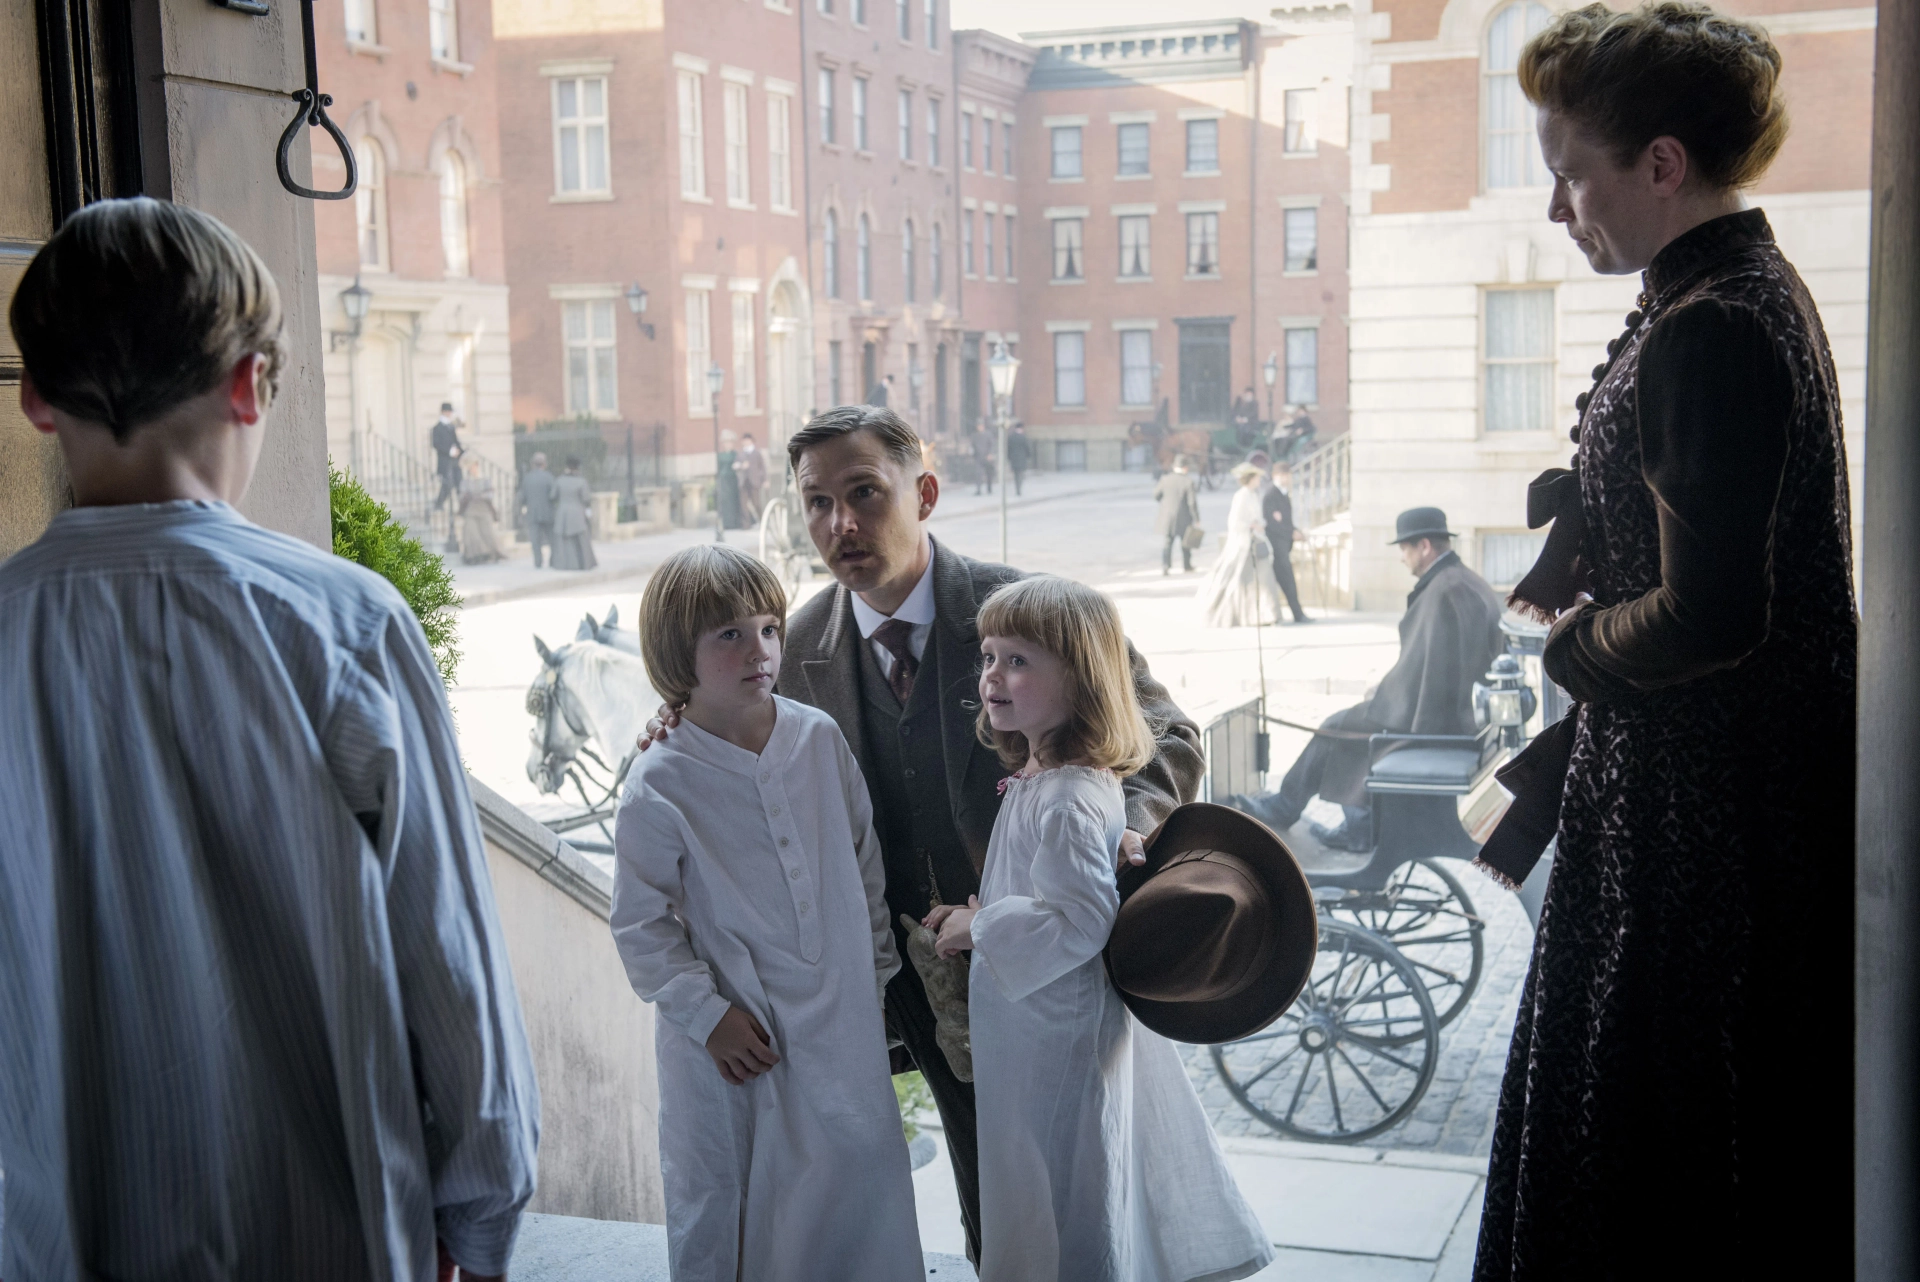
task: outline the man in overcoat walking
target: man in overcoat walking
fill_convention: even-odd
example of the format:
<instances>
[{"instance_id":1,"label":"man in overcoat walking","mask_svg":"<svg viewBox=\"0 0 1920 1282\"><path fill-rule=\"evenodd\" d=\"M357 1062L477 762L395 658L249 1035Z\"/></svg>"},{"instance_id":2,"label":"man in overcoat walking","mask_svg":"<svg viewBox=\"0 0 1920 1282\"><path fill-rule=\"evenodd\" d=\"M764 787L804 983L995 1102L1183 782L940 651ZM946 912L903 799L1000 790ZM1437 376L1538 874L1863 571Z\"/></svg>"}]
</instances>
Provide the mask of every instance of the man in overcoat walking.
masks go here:
<instances>
[{"instance_id":1,"label":"man in overcoat walking","mask_svg":"<svg viewBox=\"0 0 1920 1282\"><path fill-rule=\"evenodd\" d=\"M524 517L528 538L532 547L533 568L543 568L543 550L553 546L557 480L547 468L547 459L544 453L535 453L531 458L529 471L522 476L516 496L514 517L518 519Z\"/></svg>"},{"instance_id":2,"label":"man in overcoat walking","mask_svg":"<svg viewBox=\"0 0 1920 1282\"><path fill-rule=\"evenodd\" d=\"M1283 832L1297 823L1307 802L1316 795L1343 806L1346 821L1336 830L1313 825L1313 835L1331 848L1361 851L1372 848L1371 813L1365 782L1369 767L1367 735L1382 732L1464 736L1475 732L1471 690L1503 647L1500 600L1492 588L1454 553L1443 510L1424 506L1400 513L1394 542L1417 581L1398 629L1402 646L1399 659L1365 701L1328 718L1302 752L1276 792L1259 796L1233 795L1228 803Z\"/></svg>"},{"instance_id":3,"label":"man in overcoat walking","mask_svg":"<svg viewBox=\"0 0 1920 1282\"><path fill-rule=\"evenodd\" d=\"M1290 488L1291 484L1291 467L1283 462L1273 465L1271 473L1272 482L1262 499L1262 511L1266 521L1268 539L1273 552L1271 564L1275 579L1290 608L1296 625L1312 622L1301 606L1290 554L1294 543L1305 539L1295 526Z\"/></svg>"},{"instance_id":4,"label":"man in overcoat walking","mask_svg":"<svg viewBox=\"0 0 1920 1282\"><path fill-rule=\"evenodd\" d=\"M838 584L808 601L789 618L778 693L831 713L863 768L885 861L887 900L905 956L901 914L917 922L937 903L963 905L977 892L1006 767L976 738L979 607L994 588L1023 576L1017 569L966 558L936 542L925 528L939 498L939 479L922 465L921 442L899 415L878 407L848 406L826 411L789 440L789 450L814 543ZM935 1041L935 1022L919 973L909 964L887 985L887 1025L931 1088L953 1164L970 1254L977 1258L979 1197L972 1084L957 1079ZM1204 768L1198 729L1174 704L1137 653L1130 653L1141 710L1158 732L1156 757L1123 784L1129 831L1121 838L1124 856L1136 859L1147 834L1176 806L1194 797ZM670 733L678 718L666 709L655 735Z\"/></svg>"},{"instance_id":5,"label":"man in overcoat walking","mask_svg":"<svg viewBox=\"0 0 1920 1282\"><path fill-rule=\"evenodd\" d=\"M1174 548L1177 543L1181 555L1183 572L1193 571L1192 551L1186 544L1187 531L1198 522L1198 499L1195 479L1191 473L1189 459L1183 454L1174 461L1173 470L1163 475L1156 483L1153 494L1157 504L1156 533L1162 540L1162 574L1170 574Z\"/></svg>"}]
</instances>

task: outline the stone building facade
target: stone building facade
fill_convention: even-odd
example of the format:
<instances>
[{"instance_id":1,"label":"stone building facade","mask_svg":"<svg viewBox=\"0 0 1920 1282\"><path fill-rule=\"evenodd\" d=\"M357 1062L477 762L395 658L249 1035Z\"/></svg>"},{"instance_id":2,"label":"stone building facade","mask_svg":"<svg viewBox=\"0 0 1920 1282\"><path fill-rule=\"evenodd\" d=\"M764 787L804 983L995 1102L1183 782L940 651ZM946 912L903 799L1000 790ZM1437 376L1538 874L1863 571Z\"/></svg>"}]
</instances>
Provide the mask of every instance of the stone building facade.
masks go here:
<instances>
[{"instance_id":1,"label":"stone building facade","mask_svg":"<svg viewBox=\"0 0 1920 1282\"><path fill-rule=\"evenodd\" d=\"M315 203L318 296L329 339L324 354L328 450L337 462L370 469L375 456L395 452L428 461L428 434L442 402L452 402L467 444L503 467L511 463L512 382L492 14L486 0L433 0L426 4L352 0L316 9L316 44L322 85L334 98L333 114L354 148L360 187L352 200ZM322 189L341 185L346 166L330 144L313 148L316 181ZM357 285L368 292L365 317L356 325L346 309L346 291Z\"/></svg>"},{"instance_id":2,"label":"stone building facade","mask_svg":"<svg viewBox=\"0 0 1920 1282\"><path fill-rule=\"evenodd\" d=\"M1398 510L1428 503L1446 508L1466 559L1497 585L1511 585L1532 562L1541 537L1524 526L1525 484L1543 468L1566 463L1575 400L1634 302L1639 277L1598 277L1546 212L1550 184L1513 71L1519 49L1560 8L1525 0L1358 0L1352 165L1352 398L1353 584L1362 609L1398 609L1409 583L1387 543ZM1771 31L1784 58L1783 88L1794 126L1783 153L1750 200L1766 210L1784 249L1810 283L1834 346L1856 475L1862 458L1868 202L1868 150L1874 9L1807 0L1728 0L1727 11L1753 16Z\"/></svg>"}]
</instances>

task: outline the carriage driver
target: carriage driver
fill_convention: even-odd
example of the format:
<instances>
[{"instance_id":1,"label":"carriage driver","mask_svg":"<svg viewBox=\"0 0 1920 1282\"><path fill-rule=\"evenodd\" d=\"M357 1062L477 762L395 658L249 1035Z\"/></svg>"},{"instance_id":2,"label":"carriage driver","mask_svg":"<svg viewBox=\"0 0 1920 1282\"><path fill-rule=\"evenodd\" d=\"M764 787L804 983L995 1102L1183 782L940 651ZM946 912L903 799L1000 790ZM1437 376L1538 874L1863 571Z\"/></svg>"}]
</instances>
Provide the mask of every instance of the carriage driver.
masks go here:
<instances>
[{"instance_id":1,"label":"carriage driver","mask_svg":"<svg viewBox=\"0 0 1920 1282\"><path fill-rule=\"evenodd\" d=\"M933 540L925 526L940 496L939 478L922 465L921 441L903 419L885 407L847 406L823 412L789 440L789 451L812 539L838 584L808 601L790 618L778 693L831 714L857 757L874 805L891 915L920 921L935 903L962 905L976 892L1006 770L975 734L978 607L994 587L1022 576L1016 569L972 560ZM887 985L887 1024L930 1087L943 1121L971 1257L978 1260L978 1182L972 1085L955 1076L934 1039L934 1016L919 974L908 965ZM1121 850L1140 863L1143 840L1176 805L1195 796L1203 767L1198 731L1130 649L1137 694L1148 721L1159 729L1154 760L1123 782L1128 829ZM666 708L649 728L663 738L679 720Z\"/></svg>"},{"instance_id":2,"label":"carriage driver","mask_svg":"<svg viewBox=\"0 0 1920 1282\"><path fill-rule=\"evenodd\" d=\"M1324 721L1285 776L1279 791L1256 796L1234 794L1227 802L1283 833L1297 823L1307 802L1316 795L1343 806L1346 821L1336 830L1312 823L1309 830L1325 847L1361 852L1372 848L1371 813L1365 782L1369 766L1366 738L1375 732L1470 736L1475 730L1471 690L1503 647L1500 600L1489 584L1459 559L1442 509L1422 506L1399 514L1394 543L1406 568L1417 578L1399 627L1401 650L1398 660L1362 704L1335 713Z\"/></svg>"}]
</instances>

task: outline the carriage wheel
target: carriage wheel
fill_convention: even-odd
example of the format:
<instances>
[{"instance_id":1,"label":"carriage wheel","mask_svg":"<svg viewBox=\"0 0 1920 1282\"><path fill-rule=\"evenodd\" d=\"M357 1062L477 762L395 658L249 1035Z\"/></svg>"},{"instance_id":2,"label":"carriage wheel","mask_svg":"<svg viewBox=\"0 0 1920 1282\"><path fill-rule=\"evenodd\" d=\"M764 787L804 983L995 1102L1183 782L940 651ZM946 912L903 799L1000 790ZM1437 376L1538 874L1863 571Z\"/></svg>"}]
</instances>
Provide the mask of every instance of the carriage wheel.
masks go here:
<instances>
[{"instance_id":1,"label":"carriage wheel","mask_svg":"<svg viewBox=\"0 0 1920 1282\"><path fill-rule=\"evenodd\" d=\"M1419 972L1443 1028L1465 1009L1476 990L1483 971L1485 925L1461 884L1434 859L1419 859L1397 867L1381 891L1358 893L1326 905L1336 920L1347 921L1388 939Z\"/></svg>"},{"instance_id":2,"label":"carriage wheel","mask_svg":"<svg viewBox=\"0 0 1920 1282\"><path fill-rule=\"evenodd\" d=\"M795 546L790 527L789 498L784 494L769 501L761 516L759 532L760 540L760 558L779 578L790 599L796 594L800 585L810 577L811 569L808 554Z\"/></svg>"},{"instance_id":3,"label":"carriage wheel","mask_svg":"<svg viewBox=\"0 0 1920 1282\"><path fill-rule=\"evenodd\" d=\"M1431 1083L1439 1053L1439 1025L1426 989L1413 965L1383 938L1343 922L1323 919L1312 976L1294 1004L1272 1025L1251 1037L1211 1048L1212 1061L1231 1095L1244 1109L1284 1137L1315 1142L1354 1143L1380 1134L1408 1118Z\"/></svg>"}]
</instances>

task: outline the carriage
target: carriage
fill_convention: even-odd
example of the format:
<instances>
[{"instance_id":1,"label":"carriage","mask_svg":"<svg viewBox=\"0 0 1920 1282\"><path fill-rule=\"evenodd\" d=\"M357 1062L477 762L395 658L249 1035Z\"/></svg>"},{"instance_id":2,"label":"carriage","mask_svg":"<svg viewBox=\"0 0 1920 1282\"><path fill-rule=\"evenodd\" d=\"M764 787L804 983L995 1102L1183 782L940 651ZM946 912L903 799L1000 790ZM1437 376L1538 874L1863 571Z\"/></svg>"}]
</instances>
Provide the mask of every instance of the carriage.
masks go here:
<instances>
[{"instance_id":1,"label":"carriage","mask_svg":"<svg viewBox=\"0 0 1920 1282\"><path fill-rule=\"evenodd\" d=\"M1472 736L1373 734L1368 745L1374 847L1360 856L1310 860L1305 871L1320 911L1320 944L1311 976L1296 1002L1277 1022L1251 1037L1210 1048L1210 1058L1230 1096L1247 1112L1281 1136L1313 1142L1356 1143L1379 1135L1409 1118L1431 1083L1438 1063L1442 1030L1466 1010L1479 984L1485 961L1485 924L1456 871L1447 865L1471 862L1500 811L1489 811L1471 833L1459 814L1458 800L1491 785L1488 776L1524 744L1524 728L1542 702L1528 681L1530 667L1544 690L1545 725L1566 712L1565 695L1537 672L1545 628L1511 618L1502 625L1508 641L1475 700L1483 724ZM1531 921L1536 921L1547 860L1520 894Z\"/></svg>"}]
</instances>

